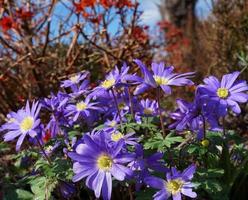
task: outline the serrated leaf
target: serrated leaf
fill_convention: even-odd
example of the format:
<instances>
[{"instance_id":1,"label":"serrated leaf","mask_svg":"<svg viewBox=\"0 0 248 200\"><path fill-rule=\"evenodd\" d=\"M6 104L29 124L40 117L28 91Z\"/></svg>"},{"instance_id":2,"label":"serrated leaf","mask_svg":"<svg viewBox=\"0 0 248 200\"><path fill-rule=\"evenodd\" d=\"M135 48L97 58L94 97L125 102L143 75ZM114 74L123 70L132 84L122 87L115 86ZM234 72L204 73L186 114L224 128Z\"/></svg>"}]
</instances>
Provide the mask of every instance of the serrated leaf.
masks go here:
<instances>
[{"instance_id":1,"label":"serrated leaf","mask_svg":"<svg viewBox=\"0 0 248 200\"><path fill-rule=\"evenodd\" d=\"M55 179L50 179L46 177L36 177L36 178L30 181L31 189L34 194L34 200L45 200L50 198L51 194L51 193L56 186L57 184L57 180Z\"/></svg>"},{"instance_id":2,"label":"serrated leaf","mask_svg":"<svg viewBox=\"0 0 248 200\"><path fill-rule=\"evenodd\" d=\"M16 189L15 191L17 194L18 199L25 200L31 200L35 197L34 196L31 192L21 189Z\"/></svg>"}]
</instances>

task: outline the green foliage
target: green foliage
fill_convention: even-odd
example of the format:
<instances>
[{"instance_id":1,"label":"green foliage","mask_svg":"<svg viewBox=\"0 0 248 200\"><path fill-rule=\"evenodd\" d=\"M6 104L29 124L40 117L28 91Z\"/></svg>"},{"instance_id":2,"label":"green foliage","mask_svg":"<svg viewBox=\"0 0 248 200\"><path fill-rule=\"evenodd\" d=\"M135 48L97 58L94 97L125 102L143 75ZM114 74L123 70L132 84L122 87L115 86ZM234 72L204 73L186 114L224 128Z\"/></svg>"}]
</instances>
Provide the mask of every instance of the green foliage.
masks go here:
<instances>
[{"instance_id":1,"label":"green foliage","mask_svg":"<svg viewBox=\"0 0 248 200\"><path fill-rule=\"evenodd\" d=\"M42 177L35 177L29 182L31 186L31 191L32 191L34 195L34 199L37 200L43 200L50 199L51 195L51 193L56 186L57 184L57 180L54 178L48 177L44 177L44 176Z\"/></svg>"},{"instance_id":2,"label":"green foliage","mask_svg":"<svg viewBox=\"0 0 248 200\"><path fill-rule=\"evenodd\" d=\"M173 145L183 142L185 140L180 136L175 136L174 133L171 133L169 134L164 138L161 133L156 133L156 134L147 140L144 144L144 148L147 149L157 149L159 151L163 151L163 152L168 148L169 148Z\"/></svg>"},{"instance_id":3,"label":"green foliage","mask_svg":"<svg viewBox=\"0 0 248 200\"><path fill-rule=\"evenodd\" d=\"M136 197L135 200L151 200L154 193L154 190L152 189L147 188L147 189L139 191L135 193Z\"/></svg>"}]
</instances>

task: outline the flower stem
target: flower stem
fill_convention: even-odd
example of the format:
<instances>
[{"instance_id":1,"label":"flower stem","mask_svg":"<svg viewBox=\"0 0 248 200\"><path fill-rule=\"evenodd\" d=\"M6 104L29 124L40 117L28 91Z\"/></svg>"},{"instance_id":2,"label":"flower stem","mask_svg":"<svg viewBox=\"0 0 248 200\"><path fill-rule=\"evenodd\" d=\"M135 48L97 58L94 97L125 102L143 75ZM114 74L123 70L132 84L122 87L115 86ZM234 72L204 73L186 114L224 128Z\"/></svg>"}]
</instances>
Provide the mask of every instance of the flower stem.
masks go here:
<instances>
[{"instance_id":1,"label":"flower stem","mask_svg":"<svg viewBox=\"0 0 248 200\"><path fill-rule=\"evenodd\" d=\"M50 165L52 165L51 159L49 158L44 149L37 136L35 136L36 139L40 148L47 160Z\"/></svg>"},{"instance_id":2,"label":"flower stem","mask_svg":"<svg viewBox=\"0 0 248 200\"><path fill-rule=\"evenodd\" d=\"M122 120L120 112L118 105L116 96L114 92L113 88L111 88L111 91L114 98L114 100L116 107L118 116L120 120L121 128L122 126Z\"/></svg>"},{"instance_id":3,"label":"flower stem","mask_svg":"<svg viewBox=\"0 0 248 200\"><path fill-rule=\"evenodd\" d=\"M226 136L226 126L225 128L226 124L225 121L225 117L223 117L223 135Z\"/></svg>"},{"instance_id":4,"label":"flower stem","mask_svg":"<svg viewBox=\"0 0 248 200\"><path fill-rule=\"evenodd\" d=\"M203 122L203 141L206 137L206 122L205 118L203 114L201 114L201 115Z\"/></svg>"},{"instance_id":5,"label":"flower stem","mask_svg":"<svg viewBox=\"0 0 248 200\"><path fill-rule=\"evenodd\" d=\"M134 122L135 118L133 106L132 96L129 86L128 88L129 102L130 106L129 104L130 108L130 111Z\"/></svg>"},{"instance_id":6,"label":"flower stem","mask_svg":"<svg viewBox=\"0 0 248 200\"><path fill-rule=\"evenodd\" d=\"M164 122L162 112L160 100L160 89L158 86L157 91L157 96L156 94L159 110L160 122L162 130L163 135L165 138L166 134L164 126Z\"/></svg>"}]
</instances>

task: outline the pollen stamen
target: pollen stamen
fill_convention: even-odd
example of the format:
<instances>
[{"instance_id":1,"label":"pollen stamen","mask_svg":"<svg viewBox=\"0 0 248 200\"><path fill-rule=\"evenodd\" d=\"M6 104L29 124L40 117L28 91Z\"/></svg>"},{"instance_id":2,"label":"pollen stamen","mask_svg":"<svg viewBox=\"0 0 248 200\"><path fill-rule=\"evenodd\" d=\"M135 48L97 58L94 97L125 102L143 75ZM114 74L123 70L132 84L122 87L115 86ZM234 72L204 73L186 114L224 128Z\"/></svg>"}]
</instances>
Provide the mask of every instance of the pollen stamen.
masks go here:
<instances>
[{"instance_id":1,"label":"pollen stamen","mask_svg":"<svg viewBox=\"0 0 248 200\"><path fill-rule=\"evenodd\" d=\"M158 85L164 85L168 84L169 80L165 78L160 76L155 75L153 76L155 81L157 84Z\"/></svg>"},{"instance_id":2,"label":"pollen stamen","mask_svg":"<svg viewBox=\"0 0 248 200\"><path fill-rule=\"evenodd\" d=\"M110 80L106 80L102 82L101 86L106 89L110 88L111 87L115 84L115 79L108 79Z\"/></svg>"},{"instance_id":3,"label":"pollen stamen","mask_svg":"<svg viewBox=\"0 0 248 200\"><path fill-rule=\"evenodd\" d=\"M222 98L226 98L229 94L229 93L228 89L224 88L218 88L217 93L218 97Z\"/></svg>"},{"instance_id":4,"label":"pollen stamen","mask_svg":"<svg viewBox=\"0 0 248 200\"><path fill-rule=\"evenodd\" d=\"M99 158L97 160L97 164L98 168L105 171L109 170L112 166L113 162L112 158L109 156L104 154L104 155L99 156Z\"/></svg>"},{"instance_id":5,"label":"pollen stamen","mask_svg":"<svg viewBox=\"0 0 248 200\"><path fill-rule=\"evenodd\" d=\"M29 116L27 117L25 117L22 121L20 125L21 130L24 132L28 131L29 130L33 127L34 121L33 117Z\"/></svg>"},{"instance_id":6,"label":"pollen stamen","mask_svg":"<svg viewBox=\"0 0 248 200\"><path fill-rule=\"evenodd\" d=\"M182 187L184 182L180 179L173 179L175 180L171 180L165 183L165 188L166 186L167 191L173 195L176 194L181 191Z\"/></svg>"},{"instance_id":7,"label":"pollen stamen","mask_svg":"<svg viewBox=\"0 0 248 200\"><path fill-rule=\"evenodd\" d=\"M112 141L116 142L123 138L124 137L122 133L118 131L118 132L113 133L111 136Z\"/></svg>"},{"instance_id":8,"label":"pollen stamen","mask_svg":"<svg viewBox=\"0 0 248 200\"><path fill-rule=\"evenodd\" d=\"M77 103L76 106L77 111L82 111L86 109L87 108L87 104L82 101L82 102Z\"/></svg>"}]
</instances>

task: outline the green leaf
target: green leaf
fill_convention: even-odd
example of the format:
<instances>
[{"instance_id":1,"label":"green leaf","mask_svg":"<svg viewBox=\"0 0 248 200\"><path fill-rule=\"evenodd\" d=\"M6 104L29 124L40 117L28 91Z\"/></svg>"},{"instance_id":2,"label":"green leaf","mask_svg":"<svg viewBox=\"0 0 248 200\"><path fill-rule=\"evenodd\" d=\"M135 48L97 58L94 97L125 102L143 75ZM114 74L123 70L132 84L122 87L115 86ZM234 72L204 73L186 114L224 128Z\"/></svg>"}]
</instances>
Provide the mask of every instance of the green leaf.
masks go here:
<instances>
[{"instance_id":1,"label":"green leaf","mask_svg":"<svg viewBox=\"0 0 248 200\"><path fill-rule=\"evenodd\" d=\"M170 148L174 144L183 142L185 140L180 136L173 136L173 133L168 134L165 138L163 137L161 133L156 133L153 137L147 140L147 142L145 142L144 147L146 149L156 149L160 151L164 151L166 148Z\"/></svg>"},{"instance_id":2,"label":"green leaf","mask_svg":"<svg viewBox=\"0 0 248 200\"><path fill-rule=\"evenodd\" d=\"M135 193L136 197L135 200L151 200L154 193L154 190L152 189L144 189L146 190L142 190Z\"/></svg>"},{"instance_id":3,"label":"green leaf","mask_svg":"<svg viewBox=\"0 0 248 200\"><path fill-rule=\"evenodd\" d=\"M171 147L171 145L178 143L180 143L184 141L184 139L180 136L173 136L173 133L168 134L165 138L164 141L165 146L170 147Z\"/></svg>"},{"instance_id":4,"label":"green leaf","mask_svg":"<svg viewBox=\"0 0 248 200\"><path fill-rule=\"evenodd\" d=\"M16 189L16 191L15 191L17 194L18 199L25 200L33 200L34 196L31 192L21 189Z\"/></svg>"},{"instance_id":5,"label":"green leaf","mask_svg":"<svg viewBox=\"0 0 248 200\"><path fill-rule=\"evenodd\" d=\"M37 177L29 182L31 186L31 189L34 194L34 199L37 200L42 200L49 199L51 197L51 193L56 186L57 184L57 180L42 176L43 177Z\"/></svg>"}]
</instances>

